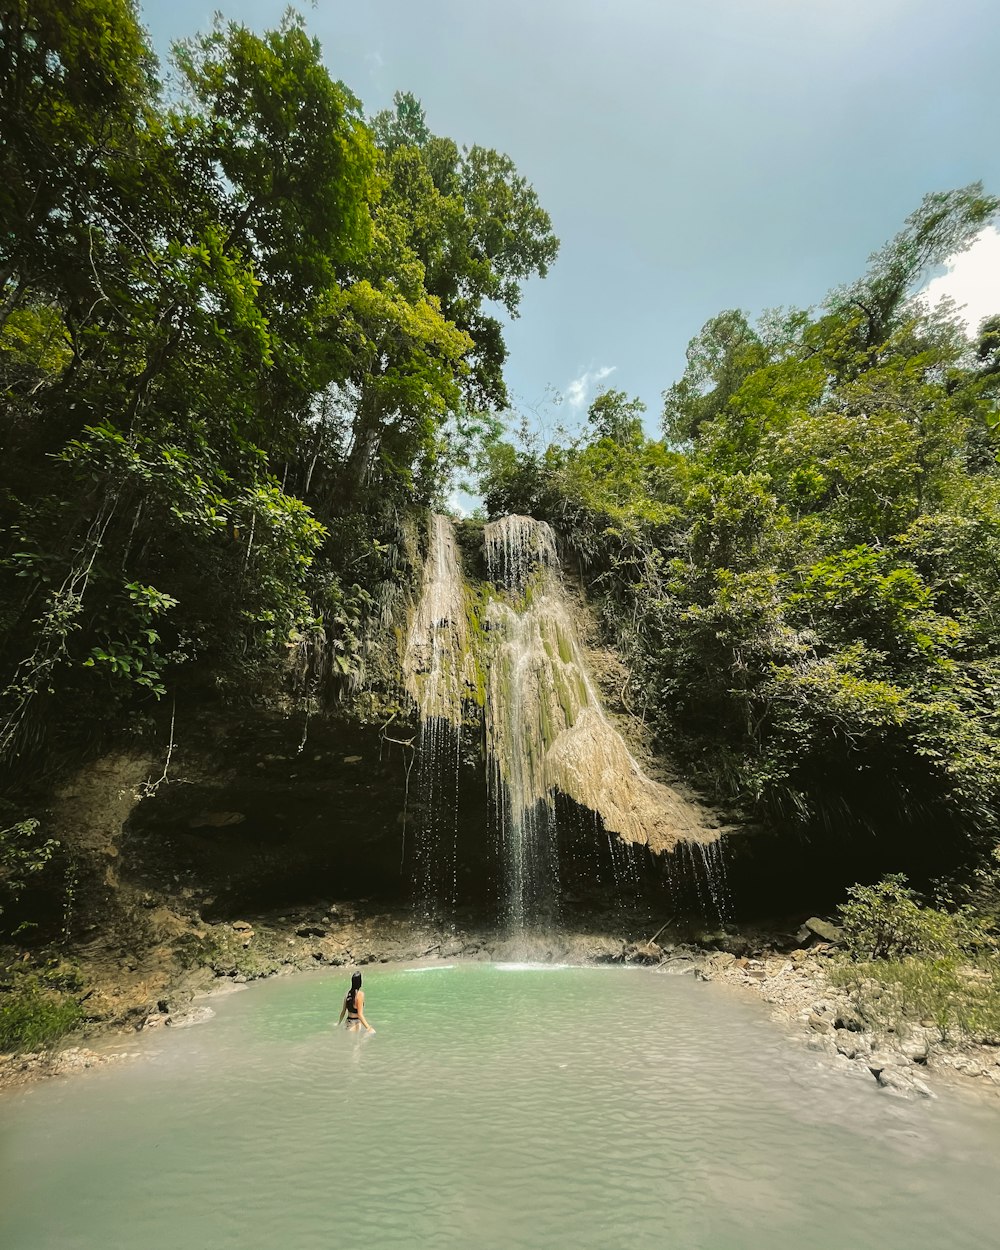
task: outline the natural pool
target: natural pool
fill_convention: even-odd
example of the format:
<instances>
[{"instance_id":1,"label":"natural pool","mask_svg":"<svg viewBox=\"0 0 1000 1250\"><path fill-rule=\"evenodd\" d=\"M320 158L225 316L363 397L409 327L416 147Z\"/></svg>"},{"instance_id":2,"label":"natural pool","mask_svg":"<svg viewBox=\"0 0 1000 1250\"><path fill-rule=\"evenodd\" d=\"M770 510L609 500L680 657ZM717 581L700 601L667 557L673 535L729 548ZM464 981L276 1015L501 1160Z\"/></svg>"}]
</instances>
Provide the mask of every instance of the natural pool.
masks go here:
<instances>
[{"instance_id":1,"label":"natural pool","mask_svg":"<svg viewBox=\"0 0 1000 1250\"><path fill-rule=\"evenodd\" d=\"M336 1245L576 1250L897 1250L944 1246L957 1250L993 1245L1000 1220L1000 1107L957 1100L906 1102L834 1070L788 1040L760 1006L691 979L635 970L461 965L365 970L366 1012L379 1033L365 1037L332 1030L349 978L324 974L276 980L213 1001L217 1016L201 1027L149 1035L136 1062L9 1093L0 1099L0 1245L7 1250L128 1250L166 1244L197 1250L312 1250Z\"/></svg>"}]
</instances>

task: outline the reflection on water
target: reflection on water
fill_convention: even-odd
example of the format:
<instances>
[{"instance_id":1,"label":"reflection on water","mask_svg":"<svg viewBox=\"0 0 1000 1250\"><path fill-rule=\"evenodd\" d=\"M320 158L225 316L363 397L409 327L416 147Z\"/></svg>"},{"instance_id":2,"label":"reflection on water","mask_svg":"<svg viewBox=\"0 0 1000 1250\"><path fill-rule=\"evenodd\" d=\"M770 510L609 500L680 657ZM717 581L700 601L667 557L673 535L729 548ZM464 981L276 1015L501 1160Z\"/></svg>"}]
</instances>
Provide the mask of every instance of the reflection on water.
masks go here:
<instances>
[{"instance_id":1,"label":"reflection on water","mask_svg":"<svg viewBox=\"0 0 1000 1250\"><path fill-rule=\"evenodd\" d=\"M790 1045L756 1005L735 1001L718 987L644 972L461 965L418 976L404 969L365 971L366 1010L377 1037L334 1030L348 978L322 975L274 981L216 1002L217 1017L197 1029L149 1036L140 1062L11 1093L0 1100L0 1245L11 1250L126 1250L161 1242L203 1250L313 1250L349 1240L373 1248L406 1247L700 1250L891 1250L992 1245L1000 1210L995 1164L1000 1146L1000 1116L995 1108L897 1100L870 1084L822 1067L813 1055Z\"/></svg>"}]
</instances>

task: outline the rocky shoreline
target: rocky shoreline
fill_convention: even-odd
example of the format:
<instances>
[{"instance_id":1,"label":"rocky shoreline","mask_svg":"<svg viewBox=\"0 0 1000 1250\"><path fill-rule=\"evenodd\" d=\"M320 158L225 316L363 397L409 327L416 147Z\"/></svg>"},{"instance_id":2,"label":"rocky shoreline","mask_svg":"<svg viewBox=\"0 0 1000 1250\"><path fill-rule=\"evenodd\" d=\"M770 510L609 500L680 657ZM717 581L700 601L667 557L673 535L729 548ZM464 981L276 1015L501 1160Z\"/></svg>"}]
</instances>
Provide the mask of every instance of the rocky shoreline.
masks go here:
<instances>
[{"instance_id":1,"label":"rocky shoreline","mask_svg":"<svg viewBox=\"0 0 1000 1250\"><path fill-rule=\"evenodd\" d=\"M940 1031L928 1023L912 1024L904 1033L868 1031L848 993L830 983L826 970L834 951L823 945L813 949L762 953L756 958L738 958L724 952L702 955L694 970L701 979L720 982L762 998L771 1007L773 1016L788 1025L794 1035L832 1067L877 1083L879 1087L901 1096L934 1097L937 1083L957 1085L987 1097L1000 1098L1000 1047L942 1041ZM662 967L669 969L673 961L669 956Z\"/></svg>"},{"instance_id":2,"label":"rocky shoreline","mask_svg":"<svg viewBox=\"0 0 1000 1250\"><path fill-rule=\"evenodd\" d=\"M262 978L333 967L359 967L432 958L596 964L641 964L662 975L689 975L765 1001L776 1019L825 1065L865 1079L898 1096L932 1097L937 1084L958 1084L981 1095L1000 1097L1000 1047L942 1042L937 1028L915 1025L903 1035L869 1032L844 990L832 986L827 974L836 947L809 934L809 943L794 947L757 936L736 935L726 944L744 953L710 947L690 940L631 941L609 931L563 931L550 936L513 940L488 931L443 931L400 914L366 913L351 904L334 904L325 909L205 926L178 949L160 951L147 968L96 960L87 967L95 1016L71 1045L47 1052L0 1056L0 1089L136 1058L134 1034L164 1027L190 1027L212 1017L211 998Z\"/></svg>"}]
</instances>

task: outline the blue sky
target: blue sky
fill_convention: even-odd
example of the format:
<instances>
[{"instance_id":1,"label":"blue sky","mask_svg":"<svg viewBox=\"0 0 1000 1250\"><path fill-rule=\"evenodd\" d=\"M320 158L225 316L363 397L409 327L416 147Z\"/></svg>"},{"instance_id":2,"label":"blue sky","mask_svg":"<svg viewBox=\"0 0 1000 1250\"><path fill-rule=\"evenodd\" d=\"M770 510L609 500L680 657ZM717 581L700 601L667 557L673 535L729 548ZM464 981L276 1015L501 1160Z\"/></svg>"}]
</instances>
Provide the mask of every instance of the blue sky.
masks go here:
<instances>
[{"instance_id":1,"label":"blue sky","mask_svg":"<svg viewBox=\"0 0 1000 1250\"><path fill-rule=\"evenodd\" d=\"M549 278L528 285L520 319L510 327L508 381L516 405L548 424L581 414L600 385L621 388L647 402L650 433L657 430L661 392L684 370L684 348L706 319L722 309L815 304L830 288L863 272L868 254L898 230L924 193L983 179L989 191L1000 192L1000 6L993 0L634 0L321 0L301 6L332 70L374 111L389 104L394 90L411 90L423 101L433 131L507 151L537 189L563 245ZM1000 239L993 233L934 288L983 303L982 312L1000 309ZM172 40L208 27L214 7L191 0L147 0L142 15L161 56ZM224 14L259 29L277 23L285 5L278 0L221 0ZM564 397L558 409L544 403L547 390Z\"/></svg>"}]
</instances>

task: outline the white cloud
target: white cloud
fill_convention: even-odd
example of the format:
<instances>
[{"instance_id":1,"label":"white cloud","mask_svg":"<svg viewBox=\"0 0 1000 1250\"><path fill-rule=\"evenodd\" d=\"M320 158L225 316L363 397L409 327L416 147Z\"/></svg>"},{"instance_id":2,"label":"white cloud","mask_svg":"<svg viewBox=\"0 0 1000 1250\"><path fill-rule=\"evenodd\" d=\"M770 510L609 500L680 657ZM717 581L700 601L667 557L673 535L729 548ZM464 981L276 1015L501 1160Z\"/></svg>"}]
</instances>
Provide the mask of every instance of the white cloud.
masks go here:
<instances>
[{"instance_id":1,"label":"white cloud","mask_svg":"<svg viewBox=\"0 0 1000 1250\"><path fill-rule=\"evenodd\" d=\"M593 390L616 370L616 366L602 366L595 369L588 369L568 384L563 393L564 401L575 411L580 410L587 401Z\"/></svg>"},{"instance_id":2,"label":"white cloud","mask_svg":"<svg viewBox=\"0 0 1000 1250\"><path fill-rule=\"evenodd\" d=\"M981 231L968 250L953 257L947 262L946 273L932 279L919 294L932 306L947 297L952 299L958 307L958 313L970 333L975 333L982 318L1000 312L1000 231L992 226Z\"/></svg>"},{"instance_id":3,"label":"white cloud","mask_svg":"<svg viewBox=\"0 0 1000 1250\"><path fill-rule=\"evenodd\" d=\"M475 497L468 495L465 491L452 490L446 499L446 508L451 514L460 519L467 517L478 501Z\"/></svg>"}]
</instances>

